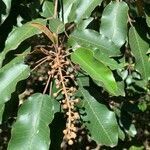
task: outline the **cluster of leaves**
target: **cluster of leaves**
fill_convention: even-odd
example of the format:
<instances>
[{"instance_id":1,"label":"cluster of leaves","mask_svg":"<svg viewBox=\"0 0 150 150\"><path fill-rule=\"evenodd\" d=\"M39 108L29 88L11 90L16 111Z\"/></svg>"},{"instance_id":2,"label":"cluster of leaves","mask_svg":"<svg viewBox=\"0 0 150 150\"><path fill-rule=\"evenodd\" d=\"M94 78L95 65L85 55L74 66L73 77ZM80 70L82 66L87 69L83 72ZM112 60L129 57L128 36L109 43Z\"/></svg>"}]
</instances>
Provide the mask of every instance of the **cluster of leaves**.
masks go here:
<instances>
[{"instance_id":1,"label":"cluster of leaves","mask_svg":"<svg viewBox=\"0 0 150 150\"><path fill-rule=\"evenodd\" d=\"M73 122L70 114L77 111L78 118L77 123L78 128L73 139L69 140L69 145L76 144L78 149L82 149L88 145L80 144L84 141L84 137L80 137L82 130L86 131L86 138L94 141L102 148L119 146L119 142L124 140L129 141L137 135L136 125L137 125L137 114L145 113L149 112L150 100L150 71L149 67L150 41L150 3L145 0L129 1L91 0L50 0L20 1L2 0L0 3L0 37L1 41L0 66L0 121L1 127L8 126L11 130L11 134L10 139L8 143L8 150L35 149L37 150L42 149L44 150L60 148L60 144L63 137L59 136L60 140L57 147L53 136L54 130L61 130L62 134L65 127L57 127L62 123L54 120L61 120L56 114L66 114L70 113L63 122ZM68 85L65 78L68 69L73 69L73 75L74 83L69 79L69 91L74 85L76 93L68 93L67 89ZM22 101L20 94L27 89L27 82L31 82L34 94L29 94L28 98ZM57 92L56 78L60 83L58 89L62 87L63 91L58 97L55 93ZM43 69L40 74L34 70L44 63ZM60 55L66 65L64 66L57 62L60 57ZM70 103L76 98L80 99L78 103ZM50 53L55 53L54 57L49 60ZM66 130L70 132L71 126L66 125ZM33 63L35 68L33 70L29 58ZM50 81L46 74L53 76ZM67 49L73 51L67 55ZM16 11L14 16L11 16L17 9L21 11ZM48 87L50 87L50 92L46 92ZM40 63L36 66L35 60ZM133 145L130 149L137 148ZM39 78L36 82L33 78ZM63 51L59 52L61 46ZM46 87L42 93L44 85ZM70 104L74 105L72 109ZM62 148L65 149L64 143ZM57 65L55 66L55 59Z\"/></svg>"}]
</instances>

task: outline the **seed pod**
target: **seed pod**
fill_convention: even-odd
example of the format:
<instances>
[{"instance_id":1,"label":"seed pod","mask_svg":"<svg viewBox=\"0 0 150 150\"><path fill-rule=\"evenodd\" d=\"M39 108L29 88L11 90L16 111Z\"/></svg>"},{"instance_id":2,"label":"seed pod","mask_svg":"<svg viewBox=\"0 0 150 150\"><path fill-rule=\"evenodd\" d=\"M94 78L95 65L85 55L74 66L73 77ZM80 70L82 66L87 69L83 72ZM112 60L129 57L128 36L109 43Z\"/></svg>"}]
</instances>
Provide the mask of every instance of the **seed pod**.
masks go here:
<instances>
[{"instance_id":1,"label":"seed pod","mask_svg":"<svg viewBox=\"0 0 150 150\"><path fill-rule=\"evenodd\" d=\"M73 145L73 140L69 140L68 143L69 145Z\"/></svg>"},{"instance_id":2,"label":"seed pod","mask_svg":"<svg viewBox=\"0 0 150 150\"><path fill-rule=\"evenodd\" d=\"M59 89L61 87L58 85L56 85L56 88Z\"/></svg>"},{"instance_id":3,"label":"seed pod","mask_svg":"<svg viewBox=\"0 0 150 150\"><path fill-rule=\"evenodd\" d=\"M77 136L75 132L71 132L71 138L73 139L77 138L75 137Z\"/></svg>"},{"instance_id":4,"label":"seed pod","mask_svg":"<svg viewBox=\"0 0 150 150\"><path fill-rule=\"evenodd\" d=\"M65 114L69 116L69 112L68 112Z\"/></svg>"},{"instance_id":5,"label":"seed pod","mask_svg":"<svg viewBox=\"0 0 150 150\"><path fill-rule=\"evenodd\" d=\"M67 133L67 129L63 130L63 132L66 136Z\"/></svg>"},{"instance_id":6,"label":"seed pod","mask_svg":"<svg viewBox=\"0 0 150 150\"><path fill-rule=\"evenodd\" d=\"M74 101L75 103L79 103L80 100L79 99L75 99Z\"/></svg>"},{"instance_id":7,"label":"seed pod","mask_svg":"<svg viewBox=\"0 0 150 150\"><path fill-rule=\"evenodd\" d=\"M39 79L39 81L43 81L43 77L39 77L38 81Z\"/></svg>"},{"instance_id":8,"label":"seed pod","mask_svg":"<svg viewBox=\"0 0 150 150\"><path fill-rule=\"evenodd\" d=\"M72 116L70 120L73 121L75 120Z\"/></svg>"},{"instance_id":9,"label":"seed pod","mask_svg":"<svg viewBox=\"0 0 150 150\"><path fill-rule=\"evenodd\" d=\"M68 61L67 60L65 64L68 65L71 63Z\"/></svg>"},{"instance_id":10,"label":"seed pod","mask_svg":"<svg viewBox=\"0 0 150 150\"><path fill-rule=\"evenodd\" d=\"M72 74L71 73L70 78L74 79L74 75Z\"/></svg>"},{"instance_id":11,"label":"seed pod","mask_svg":"<svg viewBox=\"0 0 150 150\"><path fill-rule=\"evenodd\" d=\"M66 137L69 141L71 139L71 135L69 134L67 134Z\"/></svg>"},{"instance_id":12,"label":"seed pod","mask_svg":"<svg viewBox=\"0 0 150 150\"><path fill-rule=\"evenodd\" d=\"M52 62L51 63L50 61L49 66L52 66Z\"/></svg>"},{"instance_id":13,"label":"seed pod","mask_svg":"<svg viewBox=\"0 0 150 150\"><path fill-rule=\"evenodd\" d=\"M54 78L57 79L58 77L58 75L55 75Z\"/></svg>"},{"instance_id":14,"label":"seed pod","mask_svg":"<svg viewBox=\"0 0 150 150\"><path fill-rule=\"evenodd\" d=\"M51 71L51 74L54 74L55 72L55 70L53 68Z\"/></svg>"},{"instance_id":15,"label":"seed pod","mask_svg":"<svg viewBox=\"0 0 150 150\"><path fill-rule=\"evenodd\" d=\"M60 93L65 94L65 92L63 91Z\"/></svg>"},{"instance_id":16,"label":"seed pod","mask_svg":"<svg viewBox=\"0 0 150 150\"><path fill-rule=\"evenodd\" d=\"M72 87L68 90L73 91L74 91L74 87Z\"/></svg>"},{"instance_id":17,"label":"seed pod","mask_svg":"<svg viewBox=\"0 0 150 150\"><path fill-rule=\"evenodd\" d=\"M62 49L62 47L58 47L58 51L61 51Z\"/></svg>"},{"instance_id":18,"label":"seed pod","mask_svg":"<svg viewBox=\"0 0 150 150\"><path fill-rule=\"evenodd\" d=\"M77 128L75 127L71 129L73 130L71 131L77 132Z\"/></svg>"},{"instance_id":19,"label":"seed pod","mask_svg":"<svg viewBox=\"0 0 150 150\"><path fill-rule=\"evenodd\" d=\"M61 107L63 107L63 109L67 109L69 107L65 104Z\"/></svg>"},{"instance_id":20,"label":"seed pod","mask_svg":"<svg viewBox=\"0 0 150 150\"><path fill-rule=\"evenodd\" d=\"M62 103L66 103L66 100L62 100Z\"/></svg>"},{"instance_id":21,"label":"seed pod","mask_svg":"<svg viewBox=\"0 0 150 150\"><path fill-rule=\"evenodd\" d=\"M53 96L56 97L57 97L57 93L53 93Z\"/></svg>"},{"instance_id":22,"label":"seed pod","mask_svg":"<svg viewBox=\"0 0 150 150\"><path fill-rule=\"evenodd\" d=\"M47 60L51 60L51 56L47 56Z\"/></svg>"},{"instance_id":23,"label":"seed pod","mask_svg":"<svg viewBox=\"0 0 150 150\"><path fill-rule=\"evenodd\" d=\"M65 79L65 82L69 82L69 79Z\"/></svg>"},{"instance_id":24,"label":"seed pod","mask_svg":"<svg viewBox=\"0 0 150 150\"><path fill-rule=\"evenodd\" d=\"M80 118L78 113L76 111L74 114L74 118L77 119L79 119Z\"/></svg>"}]
</instances>

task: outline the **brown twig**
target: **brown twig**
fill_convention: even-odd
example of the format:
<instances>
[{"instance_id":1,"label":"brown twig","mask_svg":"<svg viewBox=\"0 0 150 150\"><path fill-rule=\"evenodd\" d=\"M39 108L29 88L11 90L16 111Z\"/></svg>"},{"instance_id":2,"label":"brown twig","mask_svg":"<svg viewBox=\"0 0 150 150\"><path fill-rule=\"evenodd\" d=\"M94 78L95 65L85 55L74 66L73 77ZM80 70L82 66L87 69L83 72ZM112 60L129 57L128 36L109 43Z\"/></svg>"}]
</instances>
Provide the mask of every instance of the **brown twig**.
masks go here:
<instances>
[{"instance_id":1,"label":"brown twig","mask_svg":"<svg viewBox=\"0 0 150 150\"><path fill-rule=\"evenodd\" d=\"M48 60L47 58L41 62L32 69L31 71L33 71L41 65Z\"/></svg>"},{"instance_id":2,"label":"brown twig","mask_svg":"<svg viewBox=\"0 0 150 150\"><path fill-rule=\"evenodd\" d=\"M46 85L44 89L43 94L45 94L47 90L49 83L50 83L51 75L49 75Z\"/></svg>"},{"instance_id":3,"label":"brown twig","mask_svg":"<svg viewBox=\"0 0 150 150\"><path fill-rule=\"evenodd\" d=\"M55 4L54 13L54 18L57 18L57 12L58 4L58 0L55 0Z\"/></svg>"}]
</instances>

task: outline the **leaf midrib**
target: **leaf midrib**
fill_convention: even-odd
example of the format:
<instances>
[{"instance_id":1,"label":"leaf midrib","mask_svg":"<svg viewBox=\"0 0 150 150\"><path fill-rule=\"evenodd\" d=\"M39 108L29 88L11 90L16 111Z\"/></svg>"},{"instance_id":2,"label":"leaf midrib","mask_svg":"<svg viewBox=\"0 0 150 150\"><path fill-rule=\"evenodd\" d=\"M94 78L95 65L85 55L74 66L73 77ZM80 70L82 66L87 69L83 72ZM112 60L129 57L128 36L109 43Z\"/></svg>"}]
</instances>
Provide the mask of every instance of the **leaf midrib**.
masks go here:
<instances>
[{"instance_id":1,"label":"leaf midrib","mask_svg":"<svg viewBox=\"0 0 150 150\"><path fill-rule=\"evenodd\" d=\"M98 77L99 75L101 79L101 81L105 86L106 90L107 88L107 84L103 83L105 82L102 82L106 80L96 72L94 68L90 67L92 66L87 65L86 61L83 60L80 56L75 54L76 56L77 57L82 61L85 66L90 68L93 72L95 72L95 75L96 73ZM112 85L108 85L110 86L112 90L114 91L114 89ZM97 79L95 78L95 80L99 80ZM113 92L113 93L114 93L115 92Z\"/></svg>"},{"instance_id":2,"label":"leaf midrib","mask_svg":"<svg viewBox=\"0 0 150 150\"><path fill-rule=\"evenodd\" d=\"M100 47L105 49L109 51L109 49L108 48L103 46L104 45L99 45L95 43L91 42L88 40L81 38L78 36L70 35L73 37L79 40L81 40L88 43L93 46L95 46L99 48L100 48ZM85 34L85 33L84 32L84 34Z\"/></svg>"},{"instance_id":3,"label":"leaf midrib","mask_svg":"<svg viewBox=\"0 0 150 150\"><path fill-rule=\"evenodd\" d=\"M142 61L143 70L142 68L143 72L144 70L144 75L145 77L144 78L148 77L147 76L145 67L144 62L144 57L143 57L141 49L143 48L140 47L140 43L138 42L138 38L136 33L134 28L134 32L136 40L138 46L138 50L141 58L143 59L141 59ZM136 61L136 63L137 63L137 62Z\"/></svg>"},{"instance_id":4,"label":"leaf midrib","mask_svg":"<svg viewBox=\"0 0 150 150\"><path fill-rule=\"evenodd\" d=\"M50 7L46 4L46 8L47 8L51 16L53 16L53 12L52 14Z\"/></svg>"},{"instance_id":5,"label":"leaf midrib","mask_svg":"<svg viewBox=\"0 0 150 150\"><path fill-rule=\"evenodd\" d=\"M115 13L114 20L116 21L113 21L113 27L114 31L113 29L112 40L113 40L116 33L116 30L114 29L117 29L117 23L116 25L117 20L116 22L117 18L117 13L119 6L119 2L117 2L117 5L115 9Z\"/></svg>"},{"instance_id":6,"label":"leaf midrib","mask_svg":"<svg viewBox=\"0 0 150 150\"><path fill-rule=\"evenodd\" d=\"M110 141L112 145L113 143L113 142L109 136L109 132L108 134L103 124L99 119L94 110L90 104L90 101L86 100L94 115L101 126L104 131L104 132ZM84 91L83 87L82 90L81 90L83 95L87 98L85 99L89 99L88 98L86 95L85 93L84 95L83 89ZM94 99L93 100L94 102Z\"/></svg>"},{"instance_id":7,"label":"leaf midrib","mask_svg":"<svg viewBox=\"0 0 150 150\"><path fill-rule=\"evenodd\" d=\"M87 6L85 11L81 11L84 13L80 13L80 17L77 19L78 21L83 17L81 16L85 16L87 14L89 6L90 7L92 6L90 5L94 2L91 0L90 1L90 2L88 6ZM78 14L79 14L79 13L78 12Z\"/></svg>"},{"instance_id":8,"label":"leaf midrib","mask_svg":"<svg viewBox=\"0 0 150 150\"><path fill-rule=\"evenodd\" d=\"M20 38L16 38L18 39L16 43L20 43L20 42L25 35L25 38L28 34L29 33L33 30L34 30L36 29L31 26L29 29L29 30L26 31L25 34L23 34ZM6 52L4 54L8 52L11 48L12 46L8 46L7 48L7 42L6 45L6 50L5 48L3 52ZM13 46L12 51L14 49L15 49ZM23 27L26 28L26 27L27 26ZM9 42L8 44L10 45ZM29 25L29 24L28 23L28 25ZM20 28L21 28L21 27L20 26ZM15 32L15 31L14 30L14 32ZM12 35L11 34L11 36L12 36ZM16 46L15 45L15 47L16 47Z\"/></svg>"},{"instance_id":9,"label":"leaf midrib","mask_svg":"<svg viewBox=\"0 0 150 150\"><path fill-rule=\"evenodd\" d=\"M29 149L32 150L34 149L32 149L32 145L34 138L33 138L36 134L37 129L36 131L37 128L38 130L39 123L38 123L40 119L40 114L41 110L42 110L43 102L44 97L42 97L42 99L40 101L40 108L38 112L38 115L35 116L39 116L39 117L37 117L36 121L34 122L36 122L34 126L33 127L33 135L32 133L30 140L31 138L29 145ZM37 98L37 99L41 97L40 94Z\"/></svg>"}]
</instances>

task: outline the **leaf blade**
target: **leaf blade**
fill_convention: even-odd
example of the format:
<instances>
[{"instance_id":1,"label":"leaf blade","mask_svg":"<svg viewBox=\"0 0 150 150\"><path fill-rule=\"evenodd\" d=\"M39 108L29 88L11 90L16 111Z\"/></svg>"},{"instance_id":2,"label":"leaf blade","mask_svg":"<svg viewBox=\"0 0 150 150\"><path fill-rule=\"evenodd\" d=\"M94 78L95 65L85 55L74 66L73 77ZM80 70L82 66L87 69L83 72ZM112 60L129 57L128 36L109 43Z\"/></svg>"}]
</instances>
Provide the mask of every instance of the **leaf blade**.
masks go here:
<instances>
[{"instance_id":1,"label":"leaf blade","mask_svg":"<svg viewBox=\"0 0 150 150\"><path fill-rule=\"evenodd\" d=\"M102 15L101 22L100 33L104 35L110 39L119 47L121 47L125 42L127 35L127 29L128 11L128 7L126 3L124 2L111 2L106 6Z\"/></svg>"},{"instance_id":2,"label":"leaf blade","mask_svg":"<svg viewBox=\"0 0 150 150\"><path fill-rule=\"evenodd\" d=\"M149 80L150 74L149 65L148 56L146 55L148 48L149 50L149 45L147 41L145 41L137 31L135 27L131 27L129 31L129 42L132 52L135 57L136 61L135 63L135 67L140 73L144 81L145 86L147 82Z\"/></svg>"},{"instance_id":3,"label":"leaf blade","mask_svg":"<svg viewBox=\"0 0 150 150\"><path fill-rule=\"evenodd\" d=\"M120 51L117 46L115 46L113 42L104 36L93 30L87 29L83 30L77 30L70 35L70 40L69 38L70 42L72 40L77 42L80 46L94 49L99 49L100 51L104 53L108 56L115 56L120 54Z\"/></svg>"},{"instance_id":4,"label":"leaf blade","mask_svg":"<svg viewBox=\"0 0 150 150\"><path fill-rule=\"evenodd\" d=\"M73 16L73 20L77 23L79 23L82 19L87 18L89 17L91 13L94 9L95 7L101 4L102 0L84 0L80 1L76 1L76 3L74 3L72 9L71 13L69 17L72 15Z\"/></svg>"},{"instance_id":5,"label":"leaf blade","mask_svg":"<svg viewBox=\"0 0 150 150\"><path fill-rule=\"evenodd\" d=\"M99 103L92 97L82 86L82 84L79 80L80 87L79 89L84 98L82 106L83 107L85 108L86 116L85 115L81 116L86 126L90 132L91 136L91 138L97 142L99 144L113 147L113 146L117 145L118 139L118 127L116 119L114 112L111 111L106 108L106 106ZM98 134L99 133L101 134Z\"/></svg>"},{"instance_id":6,"label":"leaf blade","mask_svg":"<svg viewBox=\"0 0 150 150\"><path fill-rule=\"evenodd\" d=\"M49 149L50 141L50 131L48 126L52 121L54 117L55 109L54 111L53 100L47 95L43 95L39 93L37 93L28 98L28 99L21 107L18 114L17 120L13 127L12 132L12 136L8 146L8 150L21 150L26 149L31 150L33 149L37 150L42 149L40 150L45 150Z\"/></svg>"},{"instance_id":7,"label":"leaf blade","mask_svg":"<svg viewBox=\"0 0 150 150\"><path fill-rule=\"evenodd\" d=\"M6 8L5 13L6 14L0 14L1 15L3 16L0 16L0 18L2 18L0 22L0 25L5 21L8 16L10 12L12 0L2 0L2 1L5 5ZM0 9L4 9L4 6L3 6L1 7L0 8Z\"/></svg>"},{"instance_id":8,"label":"leaf blade","mask_svg":"<svg viewBox=\"0 0 150 150\"><path fill-rule=\"evenodd\" d=\"M46 18L53 17L54 10L54 6L52 2L46 0L46 2L45 0L42 7L42 11L41 16L45 17Z\"/></svg>"},{"instance_id":9,"label":"leaf blade","mask_svg":"<svg viewBox=\"0 0 150 150\"><path fill-rule=\"evenodd\" d=\"M42 33L41 32L41 31L31 26L30 24L34 22L35 24L35 22L39 22L43 24L47 23L46 22L45 20L41 19L36 19L38 20L34 20L23 25L23 26L15 28L9 35L6 41L4 50L0 53L0 68L2 65L2 63L5 58L5 56L9 51L14 50L25 40L30 37L36 34Z\"/></svg>"},{"instance_id":10,"label":"leaf blade","mask_svg":"<svg viewBox=\"0 0 150 150\"><path fill-rule=\"evenodd\" d=\"M146 15L146 22L149 27L150 27L150 16Z\"/></svg>"},{"instance_id":11,"label":"leaf blade","mask_svg":"<svg viewBox=\"0 0 150 150\"><path fill-rule=\"evenodd\" d=\"M23 56L19 57L18 57L13 60L9 63L0 69L0 86L1 84L0 93L0 106L3 108L6 102L10 99L11 95L15 90L16 86L18 82L25 79L29 76L30 72L30 70L28 66L24 64L23 63L23 58L22 58ZM2 121L2 115L3 111L2 110L4 109L1 109L0 121Z\"/></svg>"},{"instance_id":12,"label":"leaf blade","mask_svg":"<svg viewBox=\"0 0 150 150\"><path fill-rule=\"evenodd\" d=\"M85 71L95 80L103 83L105 89L106 89L111 93L115 95L116 95L116 92L117 88L118 88L112 73L109 69L109 68L104 65L104 64L100 62L95 59L94 60L93 54L89 49L83 48L78 48L71 56L72 61L75 63L79 64L81 68Z\"/></svg>"},{"instance_id":13,"label":"leaf blade","mask_svg":"<svg viewBox=\"0 0 150 150\"><path fill-rule=\"evenodd\" d=\"M49 29L53 32L57 34L59 34L65 31L65 27L63 23L64 22L62 22L57 18L55 19L50 19L49 25Z\"/></svg>"}]
</instances>

